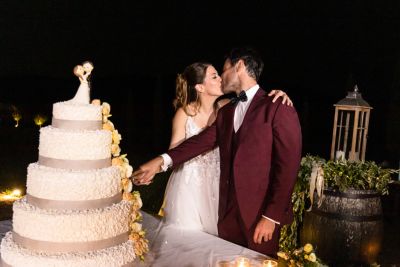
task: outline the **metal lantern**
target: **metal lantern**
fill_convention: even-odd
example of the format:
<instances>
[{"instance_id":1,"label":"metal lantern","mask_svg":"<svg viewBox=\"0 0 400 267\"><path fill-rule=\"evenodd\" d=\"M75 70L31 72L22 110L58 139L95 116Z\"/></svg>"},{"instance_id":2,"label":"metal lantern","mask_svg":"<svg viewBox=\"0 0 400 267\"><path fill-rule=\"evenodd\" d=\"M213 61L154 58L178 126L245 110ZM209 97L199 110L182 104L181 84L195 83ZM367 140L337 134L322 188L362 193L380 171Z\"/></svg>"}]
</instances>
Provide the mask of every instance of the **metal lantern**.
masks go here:
<instances>
[{"instance_id":1,"label":"metal lantern","mask_svg":"<svg viewBox=\"0 0 400 267\"><path fill-rule=\"evenodd\" d=\"M335 104L335 113L333 129L333 133L330 160L346 159L352 161L364 161L365 157L369 120L372 107L362 98L357 86L356 84L353 91L348 93L346 97Z\"/></svg>"}]
</instances>

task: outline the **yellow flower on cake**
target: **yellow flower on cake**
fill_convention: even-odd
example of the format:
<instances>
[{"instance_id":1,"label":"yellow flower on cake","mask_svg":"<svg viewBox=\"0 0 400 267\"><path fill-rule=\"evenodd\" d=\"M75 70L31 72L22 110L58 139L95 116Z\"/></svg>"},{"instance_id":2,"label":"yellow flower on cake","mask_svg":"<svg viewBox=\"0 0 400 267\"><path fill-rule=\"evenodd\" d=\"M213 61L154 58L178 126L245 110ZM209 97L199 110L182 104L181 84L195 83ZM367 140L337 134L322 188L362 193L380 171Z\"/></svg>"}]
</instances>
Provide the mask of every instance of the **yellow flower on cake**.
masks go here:
<instances>
[{"instance_id":1,"label":"yellow flower on cake","mask_svg":"<svg viewBox=\"0 0 400 267\"><path fill-rule=\"evenodd\" d=\"M112 131L115 130L114 126L112 122L108 120L107 122L103 123L103 129L106 130Z\"/></svg>"},{"instance_id":2,"label":"yellow flower on cake","mask_svg":"<svg viewBox=\"0 0 400 267\"><path fill-rule=\"evenodd\" d=\"M119 146L120 145L114 144L112 144L111 147L111 151L113 156L116 157L120 155L121 150Z\"/></svg>"},{"instance_id":3,"label":"yellow flower on cake","mask_svg":"<svg viewBox=\"0 0 400 267\"><path fill-rule=\"evenodd\" d=\"M103 124L108 122L111 121L107 119L113 115L104 115L103 114L102 119Z\"/></svg>"},{"instance_id":4,"label":"yellow flower on cake","mask_svg":"<svg viewBox=\"0 0 400 267\"><path fill-rule=\"evenodd\" d=\"M308 254L312 252L313 251L313 247L310 243L306 243L308 244L304 245L304 252Z\"/></svg>"},{"instance_id":5,"label":"yellow flower on cake","mask_svg":"<svg viewBox=\"0 0 400 267\"><path fill-rule=\"evenodd\" d=\"M112 160L112 165L115 166L123 166L125 164L129 163L129 161L126 157L126 154L124 154L117 157L114 157Z\"/></svg>"},{"instance_id":6,"label":"yellow flower on cake","mask_svg":"<svg viewBox=\"0 0 400 267\"><path fill-rule=\"evenodd\" d=\"M148 241L142 237L134 242L134 250L136 255L139 256L143 261L143 255L148 252Z\"/></svg>"},{"instance_id":7,"label":"yellow flower on cake","mask_svg":"<svg viewBox=\"0 0 400 267\"><path fill-rule=\"evenodd\" d=\"M132 166L128 164L127 166L126 164L126 177L131 177L133 172L133 167Z\"/></svg>"},{"instance_id":8,"label":"yellow flower on cake","mask_svg":"<svg viewBox=\"0 0 400 267\"><path fill-rule=\"evenodd\" d=\"M125 163L122 163L122 165L117 166L120 172L121 179L122 178L130 178L126 176L126 172L127 174L126 170L127 166Z\"/></svg>"},{"instance_id":9,"label":"yellow flower on cake","mask_svg":"<svg viewBox=\"0 0 400 267\"><path fill-rule=\"evenodd\" d=\"M128 178L128 182L123 188L124 192L131 192L133 188L133 185L131 180L129 179Z\"/></svg>"},{"instance_id":10,"label":"yellow flower on cake","mask_svg":"<svg viewBox=\"0 0 400 267\"><path fill-rule=\"evenodd\" d=\"M136 191L135 190L132 194L132 195L134 199L134 203L133 208L138 209L140 209L142 206L143 205L142 200L140 196L140 193Z\"/></svg>"},{"instance_id":11,"label":"yellow flower on cake","mask_svg":"<svg viewBox=\"0 0 400 267\"><path fill-rule=\"evenodd\" d=\"M101 101L98 99L93 99L91 103L92 105L99 106L101 105Z\"/></svg>"},{"instance_id":12,"label":"yellow flower on cake","mask_svg":"<svg viewBox=\"0 0 400 267\"><path fill-rule=\"evenodd\" d=\"M124 192L123 195L123 200L129 201L133 201L134 199L133 195L129 192Z\"/></svg>"},{"instance_id":13,"label":"yellow flower on cake","mask_svg":"<svg viewBox=\"0 0 400 267\"><path fill-rule=\"evenodd\" d=\"M119 144L121 139L122 139L121 135L118 132L118 130L113 130L112 133L112 140L113 144Z\"/></svg>"},{"instance_id":14,"label":"yellow flower on cake","mask_svg":"<svg viewBox=\"0 0 400 267\"><path fill-rule=\"evenodd\" d=\"M106 102L103 102L102 107L102 114L106 116L109 115L110 115L110 111L111 109L110 105Z\"/></svg>"},{"instance_id":15,"label":"yellow flower on cake","mask_svg":"<svg viewBox=\"0 0 400 267\"><path fill-rule=\"evenodd\" d=\"M136 232L140 232L142 229L142 225L140 223L134 222L132 222L130 228L131 226L131 231Z\"/></svg>"},{"instance_id":16,"label":"yellow flower on cake","mask_svg":"<svg viewBox=\"0 0 400 267\"><path fill-rule=\"evenodd\" d=\"M122 166L124 162L122 158L120 157L116 157L112 159L112 166Z\"/></svg>"},{"instance_id":17,"label":"yellow flower on cake","mask_svg":"<svg viewBox=\"0 0 400 267\"><path fill-rule=\"evenodd\" d=\"M141 215L139 211L133 210L132 210L130 214L130 220L134 222L136 221L140 221L141 219Z\"/></svg>"},{"instance_id":18,"label":"yellow flower on cake","mask_svg":"<svg viewBox=\"0 0 400 267\"><path fill-rule=\"evenodd\" d=\"M139 234L140 233L131 233L129 236L129 240L136 242L137 241L141 238Z\"/></svg>"}]
</instances>

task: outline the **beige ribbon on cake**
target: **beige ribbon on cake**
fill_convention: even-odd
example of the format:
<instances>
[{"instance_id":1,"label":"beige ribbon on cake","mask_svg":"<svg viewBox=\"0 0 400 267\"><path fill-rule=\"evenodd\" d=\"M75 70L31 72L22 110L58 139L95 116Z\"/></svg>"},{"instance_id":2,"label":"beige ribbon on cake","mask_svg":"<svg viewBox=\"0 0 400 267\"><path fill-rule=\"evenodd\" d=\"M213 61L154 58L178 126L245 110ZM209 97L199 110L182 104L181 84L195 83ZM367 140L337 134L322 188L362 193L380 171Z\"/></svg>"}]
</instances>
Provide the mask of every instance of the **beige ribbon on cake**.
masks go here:
<instances>
[{"instance_id":1,"label":"beige ribbon on cake","mask_svg":"<svg viewBox=\"0 0 400 267\"><path fill-rule=\"evenodd\" d=\"M8 264L2 259L1 259L0 263L1 263L0 267L12 267L12 266ZM129 262L131 263L127 263L120 267L134 267L134 262Z\"/></svg>"},{"instance_id":2,"label":"beige ribbon on cake","mask_svg":"<svg viewBox=\"0 0 400 267\"><path fill-rule=\"evenodd\" d=\"M42 165L49 167L56 168L65 169L84 170L99 169L109 167L111 166L111 158L102 159L96 160L68 160L51 158L39 155L39 164Z\"/></svg>"},{"instance_id":3,"label":"beige ribbon on cake","mask_svg":"<svg viewBox=\"0 0 400 267\"><path fill-rule=\"evenodd\" d=\"M87 120L83 121L77 120L69 120L57 119L53 117L52 120L52 126L58 128L62 129L81 130L98 130L102 129L102 121L100 120L92 121L94 120Z\"/></svg>"},{"instance_id":4,"label":"beige ribbon on cake","mask_svg":"<svg viewBox=\"0 0 400 267\"><path fill-rule=\"evenodd\" d=\"M135 267L134 262L129 262L131 263L124 264L122 267Z\"/></svg>"},{"instance_id":5,"label":"beige ribbon on cake","mask_svg":"<svg viewBox=\"0 0 400 267\"><path fill-rule=\"evenodd\" d=\"M118 245L128 241L129 237L129 232L126 232L117 236L106 239L93 241L81 242L61 242L43 241L31 239L20 235L13 231L12 233L14 242L28 249L36 251L40 251L53 253L62 252L60 253L75 252L84 252L104 249Z\"/></svg>"},{"instance_id":6,"label":"beige ribbon on cake","mask_svg":"<svg viewBox=\"0 0 400 267\"><path fill-rule=\"evenodd\" d=\"M53 200L41 198L36 197L29 194L26 195L27 202L41 209L49 209L64 210L68 209L79 210L102 208L110 206L113 204L118 203L122 200L122 195L119 193L111 197L99 199L89 200L74 201L58 200Z\"/></svg>"},{"instance_id":7,"label":"beige ribbon on cake","mask_svg":"<svg viewBox=\"0 0 400 267\"><path fill-rule=\"evenodd\" d=\"M0 260L1 265L0 266L3 267L12 267L12 266L8 264L1 258L1 262Z\"/></svg>"}]
</instances>

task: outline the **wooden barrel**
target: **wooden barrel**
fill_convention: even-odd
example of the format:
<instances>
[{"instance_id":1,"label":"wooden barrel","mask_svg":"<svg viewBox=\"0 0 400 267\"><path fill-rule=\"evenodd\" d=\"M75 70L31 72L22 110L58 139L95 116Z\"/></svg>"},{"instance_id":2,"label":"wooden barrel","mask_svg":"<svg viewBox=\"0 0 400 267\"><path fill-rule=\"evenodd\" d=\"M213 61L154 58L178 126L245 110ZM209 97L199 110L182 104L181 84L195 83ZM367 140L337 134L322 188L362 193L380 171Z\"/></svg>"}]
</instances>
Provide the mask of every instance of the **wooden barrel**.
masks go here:
<instances>
[{"instance_id":1,"label":"wooden barrel","mask_svg":"<svg viewBox=\"0 0 400 267\"><path fill-rule=\"evenodd\" d=\"M374 191L368 190L348 190L343 193L337 192L330 190L325 190L322 204L318 207L318 198L314 196L314 203L311 211L305 213L303 224L300 234L300 239L302 244L309 243L313 244L316 250L317 256L330 266L367 266L372 263L377 262L378 255L381 249L381 245L383 237L383 231L382 208L380 195Z\"/></svg>"}]
</instances>

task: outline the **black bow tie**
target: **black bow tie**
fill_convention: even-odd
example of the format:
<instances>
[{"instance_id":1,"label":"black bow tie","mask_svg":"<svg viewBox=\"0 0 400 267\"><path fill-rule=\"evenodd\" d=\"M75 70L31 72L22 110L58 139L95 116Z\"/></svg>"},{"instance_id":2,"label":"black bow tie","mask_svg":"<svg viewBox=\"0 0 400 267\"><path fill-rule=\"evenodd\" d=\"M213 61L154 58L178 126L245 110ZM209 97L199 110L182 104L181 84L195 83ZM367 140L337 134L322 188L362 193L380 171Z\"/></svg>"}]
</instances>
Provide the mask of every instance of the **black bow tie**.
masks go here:
<instances>
[{"instance_id":1,"label":"black bow tie","mask_svg":"<svg viewBox=\"0 0 400 267\"><path fill-rule=\"evenodd\" d=\"M238 103L240 101L244 102L248 100L247 96L245 91L241 91L239 95L235 97L234 96L231 100L231 102L234 104Z\"/></svg>"}]
</instances>

